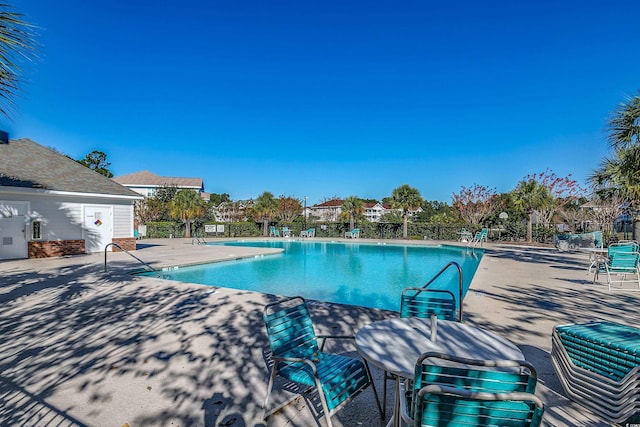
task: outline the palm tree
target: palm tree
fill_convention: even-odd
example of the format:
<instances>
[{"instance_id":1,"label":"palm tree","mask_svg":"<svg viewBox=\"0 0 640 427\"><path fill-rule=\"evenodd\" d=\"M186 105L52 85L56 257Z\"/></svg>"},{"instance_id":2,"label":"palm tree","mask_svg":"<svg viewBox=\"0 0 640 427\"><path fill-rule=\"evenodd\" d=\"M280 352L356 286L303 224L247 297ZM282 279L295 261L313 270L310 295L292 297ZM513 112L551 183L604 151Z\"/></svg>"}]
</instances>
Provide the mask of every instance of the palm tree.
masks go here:
<instances>
[{"instance_id":1,"label":"palm tree","mask_svg":"<svg viewBox=\"0 0 640 427\"><path fill-rule=\"evenodd\" d=\"M609 143L612 148L616 149L623 148L627 148L640 145L640 91L639 94L632 97L628 97L626 101L620 104L618 108L614 112L608 123L609 133Z\"/></svg>"},{"instance_id":2,"label":"palm tree","mask_svg":"<svg viewBox=\"0 0 640 427\"><path fill-rule=\"evenodd\" d=\"M637 212L640 204L640 91L639 94L628 98L613 113L608 124L609 133L608 137L609 145L614 151L612 156L604 159L599 168L588 179L600 197L607 194L614 194L624 197L630 202L633 209ZM637 239L640 234L640 219L636 213L633 218L633 238Z\"/></svg>"},{"instance_id":3,"label":"palm tree","mask_svg":"<svg viewBox=\"0 0 640 427\"><path fill-rule=\"evenodd\" d=\"M364 214L364 205L363 201L359 198L355 196L349 196L343 201L342 210L348 212L349 216L350 226L350 230L353 230L355 227L354 221L356 216Z\"/></svg>"},{"instance_id":4,"label":"palm tree","mask_svg":"<svg viewBox=\"0 0 640 427\"><path fill-rule=\"evenodd\" d=\"M269 221L278 213L279 205L278 201L271 192L264 192L256 199L252 209L254 219L261 219L263 223L263 236L267 237Z\"/></svg>"},{"instance_id":5,"label":"palm tree","mask_svg":"<svg viewBox=\"0 0 640 427\"><path fill-rule=\"evenodd\" d=\"M173 199L169 204L169 212L172 217L182 220L186 226L185 237L190 238L191 236L191 224L194 219L205 216L206 210L206 205L204 201L195 190L183 190L178 191Z\"/></svg>"},{"instance_id":6,"label":"palm tree","mask_svg":"<svg viewBox=\"0 0 640 427\"><path fill-rule=\"evenodd\" d=\"M420 192L416 189L404 184L393 190L391 198L391 206L395 209L402 209L403 225L403 238L407 238L408 232L407 234L408 215L409 209L419 207L423 202Z\"/></svg>"},{"instance_id":7,"label":"palm tree","mask_svg":"<svg viewBox=\"0 0 640 427\"><path fill-rule=\"evenodd\" d=\"M543 185L533 179L529 179L520 182L512 193L513 200L515 205L523 209L527 215L527 242L532 242L532 232L533 214L536 210L547 206L553 202L553 198L546 186Z\"/></svg>"},{"instance_id":8,"label":"palm tree","mask_svg":"<svg viewBox=\"0 0 640 427\"><path fill-rule=\"evenodd\" d=\"M9 117L9 113L14 107L14 99L18 94L23 72L21 65L25 60L30 60L36 45L31 25L23 21L23 15L14 11L10 10L10 6L6 4L0 4L0 40L0 114Z\"/></svg>"}]
</instances>

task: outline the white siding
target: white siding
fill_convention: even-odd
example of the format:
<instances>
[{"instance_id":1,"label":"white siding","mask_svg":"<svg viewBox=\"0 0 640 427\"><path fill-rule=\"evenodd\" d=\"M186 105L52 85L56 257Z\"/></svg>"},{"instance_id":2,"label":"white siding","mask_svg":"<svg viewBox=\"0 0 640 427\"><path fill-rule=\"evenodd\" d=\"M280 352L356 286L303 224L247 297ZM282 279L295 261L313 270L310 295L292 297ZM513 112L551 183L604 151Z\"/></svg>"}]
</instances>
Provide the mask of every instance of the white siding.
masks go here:
<instances>
[{"instance_id":1,"label":"white siding","mask_svg":"<svg viewBox=\"0 0 640 427\"><path fill-rule=\"evenodd\" d=\"M113 205L113 237L118 238L133 237L133 205L129 204L130 205Z\"/></svg>"},{"instance_id":2,"label":"white siding","mask_svg":"<svg viewBox=\"0 0 640 427\"><path fill-rule=\"evenodd\" d=\"M28 214L29 228L31 221L38 220L42 221L42 240L62 240L83 239L83 207L87 205L102 205L112 207L113 215L113 237L133 237L133 201L129 200L74 196L64 196L41 194L2 194L2 187L0 187L0 200L26 201L30 203L30 210Z\"/></svg>"},{"instance_id":3,"label":"white siding","mask_svg":"<svg viewBox=\"0 0 640 427\"><path fill-rule=\"evenodd\" d=\"M80 204L74 203L65 203L50 197L39 197L35 198L30 198L31 204L30 221L38 220L42 221L42 240L61 240L82 239L82 209Z\"/></svg>"}]
</instances>

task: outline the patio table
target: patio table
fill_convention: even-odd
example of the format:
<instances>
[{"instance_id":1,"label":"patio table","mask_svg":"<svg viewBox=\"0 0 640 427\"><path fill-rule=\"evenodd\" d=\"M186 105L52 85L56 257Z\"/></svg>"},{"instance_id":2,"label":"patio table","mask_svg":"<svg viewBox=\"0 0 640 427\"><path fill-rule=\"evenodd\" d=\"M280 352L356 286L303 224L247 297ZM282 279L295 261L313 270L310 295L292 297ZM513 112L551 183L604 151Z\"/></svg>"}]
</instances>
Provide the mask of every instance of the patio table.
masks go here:
<instances>
[{"instance_id":1,"label":"patio table","mask_svg":"<svg viewBox=\"0 0 640 427\"><path fill-rule=\"evenodd\" d=\"M608 249L599 247L588 247L586 248L580 248L581 251L589 254L589 260L590 264L588 268L588 274L595 273L598 268L598 264L605 261L608 254Z\"/></svg>"},{"instance_id":2,"label":"patio table","mask_svg":"<svg viewBox=\"0 0 640 427\"><path fill-rule=\"evenodd\" d=\"M358 352L370 363L399 377L395 387L394 410L389 425L397 426L400 422L400 404L399 379L413 379L415 364L421 354L432 351L465 358L487 360L524 360L523 354L514 344L502 337L489 331L459 322L440 320L435 321L435 331L432 331L432 319L416 318L395 318L375 322L365 326L358 331L355 337L355 342Z\"/></svg>"}]
</instances>

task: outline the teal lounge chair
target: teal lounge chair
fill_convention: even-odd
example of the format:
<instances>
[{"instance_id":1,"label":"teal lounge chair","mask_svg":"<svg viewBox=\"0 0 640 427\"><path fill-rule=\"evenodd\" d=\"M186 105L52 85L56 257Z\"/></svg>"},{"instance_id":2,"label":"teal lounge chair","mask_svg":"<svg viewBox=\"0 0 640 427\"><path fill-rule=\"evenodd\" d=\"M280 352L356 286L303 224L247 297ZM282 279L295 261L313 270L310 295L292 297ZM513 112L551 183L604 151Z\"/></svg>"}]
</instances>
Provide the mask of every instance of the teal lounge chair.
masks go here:
<instances>
[{"instance_id":1,"label":"teal lounge chair","mask_svg":"<svg viewBox=\"0 0 640 427\"><path fill-rule=\"evenodd\" d=\"M417 360L413 385L401 395L409 398L400 398L402 420L412 426L422 427L433 426L495 426L502 425L527 427L540 425L544 410L542 402L534 395L537 379L535 368L527 361L499 360L479 360L465 359L438 353L425 353Z\"/></svg>"},{"instance_id":2,"label":"teal lounge chair","mask_svg":"<svg viewBox=\"0 0 640 427\"><path fill-rule=\"evenodd\" d=\"M282 236L285 237L290 237L293 235L288 227L282 227Z\"/></svg>"},{"instance_id":3,"label":"teal lounge chair","mask_svg":"<svg viewBox=\"0 0 640 427\"><path fill-rule=\"evenodd\" d=\"M300 237L304 237L309 238L315 237L315 228L310 228L306 230L301 231Z\"/></svg>"},{"instance_id":4,"label":"teal lounge chair","mask_svg":"<svg viewBox=\"0 0 640 427\"><path fill-rule=\"evenodd\" d=\"M357 228L353 229L353 230L345 232L345 238L350 238L355 239L360 237L360 230Z\"/></svg>"},{"instance_id":5,"label":"teal lounge chair","mask_svg":"<svg viewBox=\"0 0 640 427\"><path fill-rule=\"evenodd\" d=\"M612 291L612 283L621 286L613 289L622 290L640 290L640 256L638 244L633 241L628 243L613 244L608 247L607 257L603 262L599 263L595 270L594 279L594 284L601 274L606 274L608 289ZM633 283L638 288L625 288L624 283Z\"/></svg>"},{"instance_id":6,"label":"teal lounge chair","mask_svg":"<svg viewBox=\"0 0 640 427\"><path fill-rule=\"evenodd\" d=\"M483 229L479 231L475 234L474 238L469 241L467 245L475 246L482 245L482 242L487 242L488 236L488 229L484 228Z\"/></svg>"},{"instance_id":7,"label":"teal lounge chair","mask_svg":"<svg viewBox=\"0 0 640 427\"><path fill-rule=\"evenodd\" d=\"M279 230L274 226L270 226L269 229L269 237L279 237L280 235Z\"/></svg>"},{"instance_id":8,"label":"teal lounge chair","mask_svg":"<svg viewBox=\"0 0 640 427\"><path fill-rule=\"evenodd\" d=\"M327 338L342 339L353 339L353 337L339 336L316 336L305 300L301 297L293 297L265 306L263 315L271 350L273 364L263 407L265 412L264 419L282 407L267 411L269 399L276 376L280 376L288 380L310 388L315 387L319 396L327 426L332 427L331 415L349 401L371 385L380 415L382 411L369 368L365 361L345 356L322 352ZM322 341L318 346L318 339Z\"/></svg>"},{"instance_id":9,"label":"teal lounge chair","mask_svg":"<svg viewBox=\"0 0 640 427\"><path fill-rule=\"evenodd\" d=\"M464 242L466 243L471 242L473 238L473 234L465 229L466 228L462 228L460 232L458 234L460 235L459 240L460 242Z\"/></svg>"}]
</instances>

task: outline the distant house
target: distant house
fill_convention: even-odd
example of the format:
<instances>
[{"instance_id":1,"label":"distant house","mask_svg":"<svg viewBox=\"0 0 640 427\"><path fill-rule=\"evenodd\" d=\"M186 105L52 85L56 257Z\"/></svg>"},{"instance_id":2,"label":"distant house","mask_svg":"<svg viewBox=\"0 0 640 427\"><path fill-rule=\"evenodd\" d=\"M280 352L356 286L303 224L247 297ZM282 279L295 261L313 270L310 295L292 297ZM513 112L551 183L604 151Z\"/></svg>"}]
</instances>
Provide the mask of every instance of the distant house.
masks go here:
<instances>
[{"instance_id":1,"label":"distant house","mask_svg":"<svg viewBox=\"0 0 640 427\"><path fill-rule=\"evenodd\" d=\"M174 186L180 189L190 189L199 193L204 200L208 201L210 194L204 192L204 184L202 178L192 178L166 177L160 176L148 171L141 171L112 178L112 180L146 197L153 197L158 189L162 187Z\"/></svg>"},{"instance_id":2,"label":"distant house","mask_svg":"<svg viewBox=\"0 0 640 427\"><path fill-rule=\"evenodd\" d=\"M31 258L79 254L103 251L107 244L116 243L127 250L135 250L133 205L135 200L142 199L140 195L70 159L52 150L27 139L9 140L5 133L0 140L0 259Z\"/></svg>"},{"instance_id":3,"label":"distant house","mask_svg":"<svg viewBox=\"0 0 640 427\"><path fill-rule=\"evenodd\" d=\"M364 203L364 215L367 221L374 222L380 222L383 215L391 210L390 205L384 205L380 203Z\"/></svg>"},{"instance_id":4,"label":"distant house","mask_svg":"<svg viewBox=\"0 0 640 427\"><path fill-rule=\"evenodd\" d=\"M317 218L321 222L337 222L342 212L342 207L345 202L341 199L333 199L307 208L309 214ZM379 222L384 214L392 212L396 212L402 215L402 209L394 209L388 204L384 204L377 202L379 203L364 203L364 216L367 221L372 222ZM421 207L411 208L407 211L410 218L414 216L415 214L423 211Z\"/></svg>"},{"instance_id":5,"label":"distant house","mask_svg":"<svg viewBox=\"0 0 640 427\"><path fill-rule=\"evenodd\" d=\"M310 215L317 218L321 222L336 222L341 214L344 201L340 199L332 199L316 205L312 206L307 209L309 214Z\"/></svg>"},{"instance_id":6,"label":"distant house","mask_svg":"<svg viewBox=\"0 0 640 427\"><path fill-rule=\"evenodd\" d=\"M247 200L240 200L233 202L224 202L215 208L214 212L216 221L221 222L232 222L245 221L247 217L248 212L254 204L254 200L252 198Z\"/></svg>"}]
</instances>

